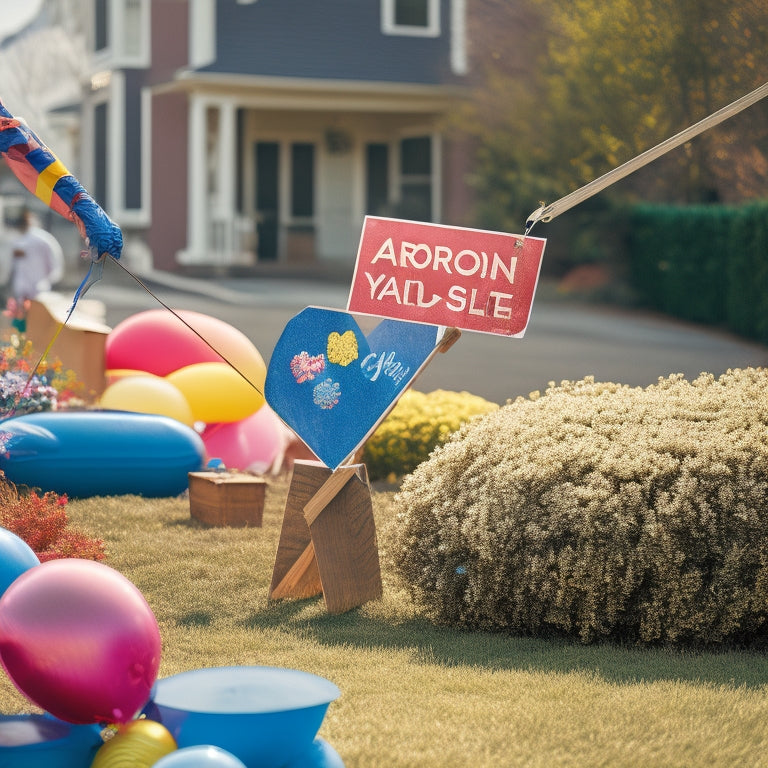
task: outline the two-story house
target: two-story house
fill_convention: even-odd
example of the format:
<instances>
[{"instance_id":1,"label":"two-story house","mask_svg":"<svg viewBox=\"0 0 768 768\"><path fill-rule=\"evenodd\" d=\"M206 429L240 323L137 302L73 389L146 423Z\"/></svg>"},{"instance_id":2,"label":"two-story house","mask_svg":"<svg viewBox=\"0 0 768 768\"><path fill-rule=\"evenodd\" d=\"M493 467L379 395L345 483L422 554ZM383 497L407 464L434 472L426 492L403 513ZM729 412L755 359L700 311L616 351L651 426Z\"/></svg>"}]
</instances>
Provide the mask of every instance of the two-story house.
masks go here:
<instances>
[{"instance_id":1,"label":"two-story house","mask_svg":"<svg viewBox=\"0 0 768 768\"><path fill-rule=\"evenodd\" d=\"M447 140L440 126L461 98L467 76L466 0L93 0L88 34L93 55L90 88L83 101L81 180L124 230L127 260L163 270L192 272L214 268L352 267L366 213L457 224L466 223L465 154L460 144Z\"/></svg>"}]
</instances>

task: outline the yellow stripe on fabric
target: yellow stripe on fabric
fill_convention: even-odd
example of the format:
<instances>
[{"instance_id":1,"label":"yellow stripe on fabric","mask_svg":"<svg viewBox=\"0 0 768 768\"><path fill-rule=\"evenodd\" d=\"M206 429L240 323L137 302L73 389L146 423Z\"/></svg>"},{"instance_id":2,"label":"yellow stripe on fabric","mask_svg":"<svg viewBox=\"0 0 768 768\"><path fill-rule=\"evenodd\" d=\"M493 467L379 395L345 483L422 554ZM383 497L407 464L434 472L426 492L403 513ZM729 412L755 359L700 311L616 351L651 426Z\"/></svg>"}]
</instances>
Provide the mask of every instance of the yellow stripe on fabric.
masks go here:
<instances>
[{"instance_id":1,"label":"yellow stripe on fabric","mask_svg":"<svg viewBox=\"0 0 768 768\"><path fill-rule=\"evenodd\" d=\"M57 159L39 173L34 194L49 206L53 193L53 189L57 181L64 176L70 175L68 171L62 162Z\"/></svg>"}]
</instances>

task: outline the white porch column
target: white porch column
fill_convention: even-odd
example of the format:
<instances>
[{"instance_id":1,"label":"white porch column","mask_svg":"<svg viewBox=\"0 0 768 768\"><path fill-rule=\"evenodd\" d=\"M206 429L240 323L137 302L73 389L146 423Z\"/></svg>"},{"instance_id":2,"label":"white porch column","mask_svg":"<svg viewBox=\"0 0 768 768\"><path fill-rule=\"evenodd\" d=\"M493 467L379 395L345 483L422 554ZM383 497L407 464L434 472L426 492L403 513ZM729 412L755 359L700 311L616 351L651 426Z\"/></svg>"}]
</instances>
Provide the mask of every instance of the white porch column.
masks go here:
<instances>
[{"instance_id":1,"label":"white porch column","mask_svg":"<svg viewBox=\"0 0 768 768\"><path fill-rule=\"evenodd\" d=\"M234 218L235 208L236 172L235 174L237 141L236 133L235 106L234 101L224 101L219 108L219 130L217 196L218 200L218 214L221 220L229 220Z\"/></svg>"},{"instance_id":2,"label":"white porch column","mask_svg":"<svg viewBox=\"0 0 768 768\"><path fill-rule=\"evenodd\" d=\"M189 112L188 169L189 178L188 198L187 249L179 258L182 263L195 264L205 261L208 241L208 225L209 213L207 207L206 142L207 125L206 116L207 102L200 97L192 95L190 99Z\"/></svg>"}]
</instances>

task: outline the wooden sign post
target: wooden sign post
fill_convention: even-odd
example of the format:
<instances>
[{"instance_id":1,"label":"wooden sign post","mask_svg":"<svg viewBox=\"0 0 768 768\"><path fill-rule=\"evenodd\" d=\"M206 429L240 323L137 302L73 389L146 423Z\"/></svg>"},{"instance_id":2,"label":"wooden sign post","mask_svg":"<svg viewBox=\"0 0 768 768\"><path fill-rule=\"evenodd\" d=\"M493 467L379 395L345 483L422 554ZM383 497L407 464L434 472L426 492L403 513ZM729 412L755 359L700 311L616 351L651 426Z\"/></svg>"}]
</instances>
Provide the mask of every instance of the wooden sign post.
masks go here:
<instances>
[{"instance_id":1,"label":"wooden sign post","mask_svg":"<svg viewBox=\"0 0 768 768\"><path fill-rule=\"evenodd\" d=\"M382 587L371 498L365 465L348 463L438 351L446 351L462 333L458 329L522 337L529 319L545 241L536 238L366 216L346 312L318 307L308 307L288 323L272 354L265 384L265 400L308 446L321 462L295 462L270 589L270 599L311 597L322 592L330 613L339 613L381 596ZM382 320L370 333L364 334L353 313Z\"/></svg>"},{"instance_id":2,"label":"wooden sign post","mask_svg":"<svg viewBox=\"0 0 768 768\"><path fill-rule=\"evenodd\" d=\"M365 464L340 466L335 472L319 462L295 461L269 595L270 599L293 598L308 598L322 593L329 613L340 613L382 596L382 585L370 489Z\"/></svg>"}]
</instances>

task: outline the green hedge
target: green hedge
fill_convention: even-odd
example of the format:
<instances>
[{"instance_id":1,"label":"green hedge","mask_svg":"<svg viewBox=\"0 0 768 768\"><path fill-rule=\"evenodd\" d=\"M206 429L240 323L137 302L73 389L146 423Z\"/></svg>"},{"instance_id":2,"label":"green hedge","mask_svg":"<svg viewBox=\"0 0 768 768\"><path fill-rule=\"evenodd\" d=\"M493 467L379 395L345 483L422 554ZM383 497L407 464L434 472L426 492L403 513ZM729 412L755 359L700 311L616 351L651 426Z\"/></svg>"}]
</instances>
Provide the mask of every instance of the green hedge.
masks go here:
<instances>
[{"instance_id":1,"label":"green hedge","mask_svg":"<svg viewBox=\"0 0 768 768\"><path fill-rule=\"evenodd\" d=\"M726 290L726 304L728 327L738 333L768 343L768 203L746 206L735 213L732 225L732 241L728 250Z\"/></svg>"},{"instance_id":2,"label":"green hedge","mask_svg":"<svg viewBox=\"0 0 768 768\"><path fill-rule=\"evenodd\" d=\"M607 639L636 644L708 645L765 642L768 621L768 370L746 368L716 378L705 373L691 383L678 374L644 389L586 379L550 387L544 395L521 398L467 424L407 477L395 499L397 518L387 533L386 555L427 614L445 624L542 636L563 635L589 642Z\"/></svg>"},{"instance_id":3,"label":"green hedge","mask_svg":"<svg viewBox=\"0 0 768 768\"><path fill-rule=\"evenodd\" d=\"M745 336L768 344L768 203L762 202L739 207L713 206L676 207L653 205L640 205L630 209L627 241L630 279L642 302L665 313L687 320L724 327Z\"/></svg>"}]
</instances>

